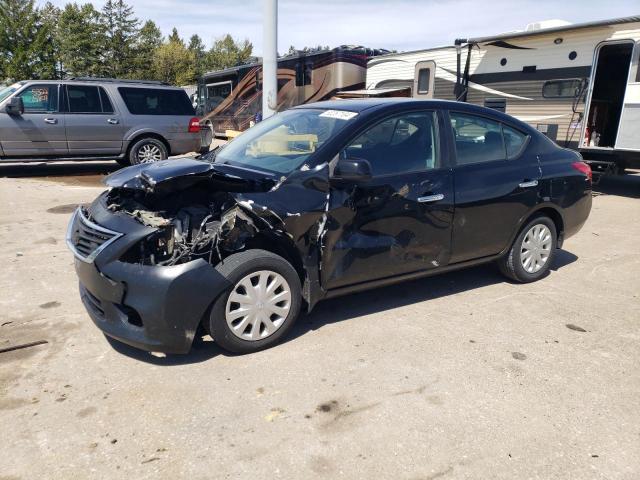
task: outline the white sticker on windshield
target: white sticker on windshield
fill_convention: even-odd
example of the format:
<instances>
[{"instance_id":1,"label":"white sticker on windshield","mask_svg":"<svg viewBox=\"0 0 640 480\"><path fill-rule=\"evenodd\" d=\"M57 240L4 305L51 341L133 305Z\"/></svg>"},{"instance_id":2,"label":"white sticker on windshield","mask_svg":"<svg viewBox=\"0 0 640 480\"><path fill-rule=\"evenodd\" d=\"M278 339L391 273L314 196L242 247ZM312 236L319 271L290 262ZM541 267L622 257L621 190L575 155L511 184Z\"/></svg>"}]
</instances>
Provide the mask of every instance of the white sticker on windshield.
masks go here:
<instances>
[{"instance_id":1,"label":"white sticker on windshield","mask_svg":"<svg viewBox=\"0 0 640 480\"><path fill-rule=\"evenodd\" d=\"M318 116L320 117L331 118L342 120L349 120L357 116L357 112L344 111L338 110L327 110Z\"/></svg>"}]
</instances>

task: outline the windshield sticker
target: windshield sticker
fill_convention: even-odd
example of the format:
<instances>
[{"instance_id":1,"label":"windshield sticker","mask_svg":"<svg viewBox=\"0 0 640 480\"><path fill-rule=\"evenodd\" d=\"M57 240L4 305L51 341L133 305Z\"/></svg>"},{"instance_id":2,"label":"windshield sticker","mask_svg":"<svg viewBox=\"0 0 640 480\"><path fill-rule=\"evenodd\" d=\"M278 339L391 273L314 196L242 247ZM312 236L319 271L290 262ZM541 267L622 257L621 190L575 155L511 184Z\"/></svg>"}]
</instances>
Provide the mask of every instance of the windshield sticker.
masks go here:
<instances>
[{"instance_id":1,"label":"windshield sticker","mask_svg":"<svg viewBox=\"0 0 640 480\"><path fill-rule=\"evenodd\" d=\"M353 112L337 110L327 110L318 116L320 117L338 119L341 120L349 120L357 116L357 112Z\"/></svg>"}]
</instances>

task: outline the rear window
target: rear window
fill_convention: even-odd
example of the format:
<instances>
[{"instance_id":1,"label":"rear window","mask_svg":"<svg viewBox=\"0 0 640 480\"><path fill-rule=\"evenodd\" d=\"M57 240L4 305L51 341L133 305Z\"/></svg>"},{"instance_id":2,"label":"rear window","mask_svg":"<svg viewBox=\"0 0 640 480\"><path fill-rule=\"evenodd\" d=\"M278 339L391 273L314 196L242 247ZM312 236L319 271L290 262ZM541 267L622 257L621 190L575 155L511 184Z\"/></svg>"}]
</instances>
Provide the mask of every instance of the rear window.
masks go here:
<instances>
[{"instance_id":1,"label":"rear window","mask_svg":"<svg viewBox=\"0 0 640 480\"><path fill-rule=\"evenodd\" d=\"M118 90L122 97L130 113L136 115L177 115L194 116L195 112L191 103L185 91L181 90L176 90L145 88L138 88L120 87Z\"/></svg>"}]
</instances>

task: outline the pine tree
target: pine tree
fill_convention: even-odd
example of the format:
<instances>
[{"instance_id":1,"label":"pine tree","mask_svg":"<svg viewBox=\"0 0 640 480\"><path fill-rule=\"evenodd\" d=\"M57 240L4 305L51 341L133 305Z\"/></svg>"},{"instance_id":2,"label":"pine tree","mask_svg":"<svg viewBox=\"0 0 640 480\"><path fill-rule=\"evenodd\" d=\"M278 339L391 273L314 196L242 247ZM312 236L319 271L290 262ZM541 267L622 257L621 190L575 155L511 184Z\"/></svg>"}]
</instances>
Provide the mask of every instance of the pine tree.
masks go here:
<instances>
[{"instance_id":1,"label":"pine tree","mask_svg":"<svg viewBox=\"0 0 640 480\"><path fill-rule=\"evenodd\" d=\"M176 43L185 46L184 42L181 37L180 37L176 28L174 27L171 34L169 35L168 40L169 43Z\"/></svg>"},{"instance_id":2,"label":"pine tree","mask_svg":"<svg viewBox=\"0 0 640 480\"><path fill-rule=\"evenodd\" d=\"M253 46L247 38L242 42L236 41L229 33L215 41L213 46L207 54L207 67L213 70L217 70L240 65L248 62L251 58Z\"/></svg>"},{"instance_id":3,"label":"pine tree","mask_svg":"<svg viewBox=\"0 0 640 480\"><path fill-rule=\"evenodd\" d=\"M11 80L46 78L55 78L55 63L51 29L43 20L39 10L35 8L33 0L0 0L0 68L3 78Z\"/></svg>"},{"instance_id":4,"label":"pine tree","mask_svg":"<svg viewBox=\"0 0 640 480\"><path fill-rule=\"evenodd\" d=\"M160 46L155 52L153 58L153 69L155 78L178 86L188 84L192 82L195 75L194 65L195 61L194 54L185 47L183 43L175 41L169 41Z\"/></svg>"},{"instance_id":5,"label":"pine tree","mask_svg":"<svg viewBox=\"0 0 640 480\"><path fill-rule=\"evenodd\" d=\"M188 47L188 50L193 53L194 57L194 77L193 81L196 82L199 77L201 77L204 72L205 68L206 54L205 46L201 38L196 34L191 36Z\"/></svg>"},{"instance_id":6,"label":"pine tree","mask_svg":"<svg viewBox=\"0 0 640 480\"><path fill-rule=\"evenodd\" d=\"M139 32L139 21L134 15L133 8L125 3L124 0L107 0L103 8L101 17L105 33L105 44L103 49L105 60L105 70L108 76L125 78L132 75L135 71L135 48Z\"/></svg>"},{"instance_id":7,"label":"pine tree","mask_svg":"<svg viewBox=\"0 0 640 480\"><path fill-rule=\"evenodd\" d=\"M103 26L100 20L100 13L90 4L79 5L74 3L66 5L59 17L57 40L57 45L59 52L59 57L63 72L68 76L101 76L106 74L102 56L102 47L106 40Z\"/></svg>"},{"instance_id":8,"label":"pine tree","mask_svg":"<svg viewBox=\"0 0 640 480\"><path fill-rule=\"evenodd\" d=\"M137 79L153 80L156 79L154 74L153 67L154 55L158 48L162 45L163 39L161 31L153 21L149 20L144 23L139 33L135 50L135 61L136 67L133 77Z\"/></svg>"}]
</instances>

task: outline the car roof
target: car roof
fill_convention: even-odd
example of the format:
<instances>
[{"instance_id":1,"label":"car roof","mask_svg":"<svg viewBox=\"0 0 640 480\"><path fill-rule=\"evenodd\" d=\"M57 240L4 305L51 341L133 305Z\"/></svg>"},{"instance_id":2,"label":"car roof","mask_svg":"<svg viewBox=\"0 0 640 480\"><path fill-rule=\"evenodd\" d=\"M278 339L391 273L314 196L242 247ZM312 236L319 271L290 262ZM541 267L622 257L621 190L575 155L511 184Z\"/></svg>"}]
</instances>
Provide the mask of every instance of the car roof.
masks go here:
<instances>
[{"instance_id":1,"label":"car roof","mask_svg":"<svg viewBox=\"0 0 640 480\"><path fill-rule=\"evenodd\" d=\"M101 86L112 85L130 87L179 90L183 90L183 87L175 86L163 82L149 81L141 81L121 79L75 78L71 78L69 79L57 79L43 80L39 79L35 80L24 80L17 82L23 85L28 84L62 84L98 85Z\"/></svg>"},{"instance_id":2,"label":"car roof","mask_svg":"<svg viewBox=\"0 0 640 480\"><path fill-rule=\"evenodd\" d=\"M497 121L505 122L517 126L522 130L530 132L534 129L529 125L511 116L494 109L463 102L444 100L426 100L402 97L385 98L345 99L316 102L295 107L295 109L302 109L306 108L317 109L329 109L371 114L375 112L394 111L398 110L400 106L404 106L408 109L423 108L431 109L452 110L491 117Z\"/></svg>"}]
</instances>

